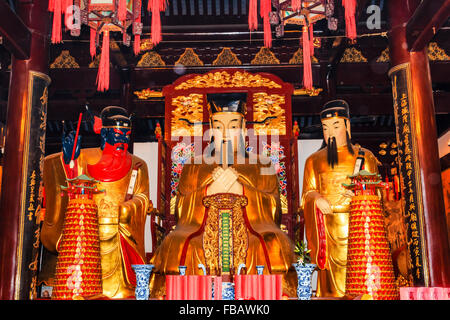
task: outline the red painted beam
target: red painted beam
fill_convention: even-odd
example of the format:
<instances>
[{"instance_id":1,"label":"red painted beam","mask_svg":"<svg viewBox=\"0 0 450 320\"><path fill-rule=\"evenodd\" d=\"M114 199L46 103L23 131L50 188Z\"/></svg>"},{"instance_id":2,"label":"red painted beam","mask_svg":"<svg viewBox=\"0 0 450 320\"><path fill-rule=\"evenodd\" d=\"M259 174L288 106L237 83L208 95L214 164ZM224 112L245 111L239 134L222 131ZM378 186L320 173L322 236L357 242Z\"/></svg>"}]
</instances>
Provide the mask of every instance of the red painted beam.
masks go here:
<instances>
[{"instance_id":1,"label":"red painted beam","mask_svg":"<svg viewBox=\"0 0 450 320\"><path fill-rule=\"evenodd\" d=\"M14 55L18 59L25 60L30 58L31 40L31 32L24 23L12 10L9 6L6 1L0 1L0 34L3 38L3 43L10 53Z\"/></svg>"},{"instance_id":2,"label":"red painted beam","mask_svg":"<svg viewBox=\"0 0 450 320\"><path fill-rule=\"evenodd\" d=\"M450 0L424 0L419 5L412 16L409 20L406 27L406 37L409 51L416 52L425 48L440 28L450 16Z\"/></svg>"}]
</instances>

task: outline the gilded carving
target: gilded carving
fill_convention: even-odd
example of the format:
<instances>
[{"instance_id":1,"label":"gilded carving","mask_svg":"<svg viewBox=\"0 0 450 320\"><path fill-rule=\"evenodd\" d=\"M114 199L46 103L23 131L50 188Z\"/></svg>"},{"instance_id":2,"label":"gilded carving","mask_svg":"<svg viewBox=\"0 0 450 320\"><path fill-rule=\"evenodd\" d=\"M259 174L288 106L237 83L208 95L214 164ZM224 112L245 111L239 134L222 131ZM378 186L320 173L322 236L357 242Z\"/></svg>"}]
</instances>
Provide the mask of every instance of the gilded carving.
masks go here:
<instances>
[{"instance_id":1,"label":"gilded carving","mask_svg":"<svg viewBox=\"0 0 450 320\"><path fill-rule=\"evenodd\" d=\"M387 48L383 50L381 54L377 59L376 62L379 63L388 62L390 61L389 48Z\"/></svg>"},{"instance_id":2,"label":"gilded carving","mask_svg":"<svg viewBox=\"0 0 450 320\"><path fill-rule=\"evenodd\" d=\"M61 69L80 68L79 64L78 64L73 56L71 56L69 50L62 50L61 54L56 58L54 62L50 64L50 68L55 69L59 68Z\"/></svg>"},{"instance_id":3,"label":"gilded carving","mask_svg":"<svg viewBox=\"0 0 450 320\"><path fill-rule=\"evenodd\" d=\"M212 65L219 65L223 66L232 65L241 65L242 63L232 51L231 48L224 48L221 52L213 62Z\"/></svg>"},{"instance_id":4,"label":"gilded carving","mask_svg":"<svg viewBox=\"0 0 450 320\"><path fill-rule=\"evenodd\" d=\"M361 51L355 48L356 47L350 47L352 48L347 48L344 52L344 53L340 61L342 63L356 63L367 62L367 58L364 57Z\"/></svg>"},{"instance_id":5,"label":"gilded carving","mask_svg":"<svg viewBox=\"0 0 450 320\"><path fill-rule=\"evenodd\" d=\"M141 39L140 46L140 51L146 51L151 50L155 47L154 46L150 38L145 38L147 39Z\"/></svg>"},{"instance_id":6,"label":"gilded carving","mask_svg":"<svg viewBox=\"0 0 450 320\"><path fill-rule=\"evenodd\" d=\"M203 66L204 64L199 57L194 51L192 48L186 48L185 51L175 63L175 66L179 64L185 66Z\"/></svg>"},{"instance_id":7,"label":"gilded carving","mask_svg":"<svg viewBox=\"0 0 450 320\"><path fill-rule=\"evenodd\" d=\"M255 57L251 62L252 65L267 65L280 64L280 62L276 57L275 55L269 48L265 47L261 47L260 51L255 55Z\"/></svg>"},{"instance_id":8,"label":"gilded carving","mask_svg":"<svg viewBox=\"0 0 450 320\"><path fill-rule=\"evenodd\" d=\"M98 68L100 62L101 56L101 54L97 54L99 55L96 55L93 61L89 64L89 68Z\"/></svg>"},{"instance_id":9,"label":"gilded carving","mask_svg":"<svg viewBox=\"0 0 450 320\"><path fill-rule=\"evenodd\" d=\"M290 60L289 59L289 64L303 64L303 49L301 48L299 48L294 54ZM311 62L314 63L319 63L317 58L314 56L311 57Z\"/></svg>"},{"instance_id":10,"label":"gilded carving","mask_svg":"<svg viewBox=\"0 0 450 320\"><path fill-rule=\"evenodd\" d=\"M171 136L203 136L202 125L193 125L182 119L185 119L192 123L201 122L203 121L203 94L190 94L187 96L177 96L172 99L172 103L173 109L172 108L171 127Z\"/></svg>"},{"instance_id":11,"label":"gilded carving","mask_svg":"<svg viewBox=\"0 0 450 320\"><path fill-rule=\"evenodd\" d=\"M154 51L149 51L144 54L141 58L137 64L137 67L156 67L165 66L166 64L158 53Z\"/></svg>"},{"instance_id":12,"label":"gilded carving","mask_svg":"<svg viewBox=\"0 0 450 320\"><path fill-rule=\"evenodd\" d=\"M175 87L175 90L184 90L192 88L228 88L253 87L281 88L281 85L269 79L256 74L252 74L238 71L232 74L225 71L209 73L203 75L199 75L182 83Z\"/></svg>"},{"instance_id":13,"label":"gilded carving","mask_svg":"<svg viewBox=\"0 0 450 320\"><path fill-rule=\"evenodd\" d=\"M450 60L450 58L442 48L440 48L436 42L431 42L428 47L428 56L430 61L446 61Z\"/></svg>"},{"instance_id":14,"label":"gilded carving","mask_svg":"<svg viewBox=\"0 0 450 320\"><path fill-rule=\"evenodd\" d=\"M146 100L150 98L158 98L163 97L163 93L160 91L156 91L149 88L139 91L135 91L134 94L141 100Z\"/></svg>"},{"instance_id":15,"label":"gilded carving","mask_svg":"<svg viewBox=\"0 0 450 320\"><path fill-rule=\"evenodd\" d=\"M284 110L285 100L285 96L277 94L268 94L264 92L258 93L253 93L253 121L262 121L270 117L276 117L276 118L268 120L263 123L259 124L254 124L255 135L265 135L270 134L270 130L278 130L278 134L285 135L286 133L285 108Z\"/></svg>"},{"instance_id":16,"label":"gilded carving","mask_svg":"<svg viewBox=\"0 0 450 320\"><path fill-rule=\"evenodd\" d=\"M312 89L308 89L304 88L296 89L294 90L293 95L305 95L314 96L318 96L321 91L322 93L323 89L321 88L315 88L313 87Z\"/></svg>"},{"instance_id":17,"label":"gilded carving","mask_svg":"<svg viewBox=\"0 0 450 320\"><path fill-rule=\"evenodd\" d=\"M242 208L246 206L248 202L247 197L233 194L216 194L203 198L203 204L208 210L208 214L205 227L205 231L203 235L203 246L206 265L209 270L210 275L220 275L220 264L219 237L221 230L219 230L219 221L221 210L226 209L232 211L232 221L231 225L232 233L232 242L233 248L232 253L233 257L232 259L233 263L232 270L237 268L241 264L245 264L246 257L246 253L248 246L248 236Z\"/></svg>"}]
</instances>

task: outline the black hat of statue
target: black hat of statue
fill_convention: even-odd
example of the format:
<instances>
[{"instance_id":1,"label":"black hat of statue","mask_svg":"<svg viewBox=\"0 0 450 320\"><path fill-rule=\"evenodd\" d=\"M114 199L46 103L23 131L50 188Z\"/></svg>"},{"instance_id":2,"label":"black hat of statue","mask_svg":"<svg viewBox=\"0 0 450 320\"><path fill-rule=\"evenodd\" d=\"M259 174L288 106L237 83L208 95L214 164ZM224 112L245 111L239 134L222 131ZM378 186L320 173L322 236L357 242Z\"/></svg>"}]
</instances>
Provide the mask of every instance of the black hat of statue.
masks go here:
<instances>
[{"instance_id":1,"label":"black hat of statue","mask_svg":"<svg viewBox=\"0 0 450 320\"><path fill-rule=\"evenodd\" d=\"M246 107L247 93L215 93L213 94L207 94L208 108L210 115L220 112L237 112L243 115L247 114L246 113Z\"/></svg>"},{"instance_id":2,"label":"black hat of statue","mask_svg":"<svg viewBox=\"0 0 450 320\"><path fill-rule=\"evenodd\" d=\"M328 102L324 105L320 114L320 118L323 119L336 117L340 117L348 119L350 119L349 107L348 103L344 100L333 100Z\"/></svg>"},{"instance_id":3,"label":"black hat of statue","mask_svg":"<svg viewBox=\"0 0 450 320\"><path fill-rule=\"evenodd\" d=\"M131 121L127 111L123 108L118 106L108 106L103 109L101 113L102 126L105 127L126 127L130 128L131 126Z\"/></svg>"}]
</instances>

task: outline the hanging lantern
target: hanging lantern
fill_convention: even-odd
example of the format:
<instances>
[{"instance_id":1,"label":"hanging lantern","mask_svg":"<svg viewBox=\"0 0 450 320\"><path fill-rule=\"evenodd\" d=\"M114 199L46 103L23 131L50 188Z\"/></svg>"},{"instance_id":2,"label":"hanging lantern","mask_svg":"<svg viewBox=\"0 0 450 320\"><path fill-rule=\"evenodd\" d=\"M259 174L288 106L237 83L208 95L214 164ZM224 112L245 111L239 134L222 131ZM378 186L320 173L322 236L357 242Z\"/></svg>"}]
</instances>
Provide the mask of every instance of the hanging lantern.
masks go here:
<instances>
[{"instance_id":1,"label":"hanging lantern","mask_svg":"<svg viewBox=\"0 0 450 320\"><path fill-rule=\"evenodd\" d=\"M272 24L276 25L276 36L281 37L284 33L284 25L289 24L294 24L302 27L303 65L303 87L308 90L313 90L311 58L314 54L314 47L313 24L322 19L327 19L329 30L337 30L337 19L333 17L335 4L335 0L272 0L272 4L276 8L276 12L270 12ZM345 15L346 35L350 40L355 41L356 37L356 31L355 14L357 5L356 0L340 0L345 10ZM256 10L256 0L250 0L249 15L249 27L251 31L257 29Z\"/></svg>"},{"instance_id":2,"label":"hanging lantern","mask_svg":"<svg viewBox=\"0 0 450 320\"><path fill-rule=\"evenodd\" d=\"M96 48L100 46L100 37L102 42L101 47L101 55L97 77L97 90L104 91L109 89L110 62L109 61L109 41L111 32L121 32L123 36L123 44L130 47L131 37L126 31L132 24L132 33L135 37L134 46L134 53L137 55L140 51L140 35L142 34L141 11L141 0L49 0L49 11L53 12L52 43L60 43L62 38L62 15L64 15L64 22L66 29L71 29L71 35L79 35L80 27L72 21L78 21L90 27L90 54L93 59L96 54Z\"/></svg>"},{"instance_id":3,"label":"hanging lantern","mask_svg":"<svg viewBox=\"0 0 450 320\"><path fill-rule=\"evenodd\" d=\"M314 54L314 42L313 27L314 23L325 18L326 18L326 10L325 1L321 0L280 0L280 13L282 17L282 24L294 24L302 26L303 67L303 87L308 90L313 90L313 83L311 59Z\"/></svg>"}]
</instances>

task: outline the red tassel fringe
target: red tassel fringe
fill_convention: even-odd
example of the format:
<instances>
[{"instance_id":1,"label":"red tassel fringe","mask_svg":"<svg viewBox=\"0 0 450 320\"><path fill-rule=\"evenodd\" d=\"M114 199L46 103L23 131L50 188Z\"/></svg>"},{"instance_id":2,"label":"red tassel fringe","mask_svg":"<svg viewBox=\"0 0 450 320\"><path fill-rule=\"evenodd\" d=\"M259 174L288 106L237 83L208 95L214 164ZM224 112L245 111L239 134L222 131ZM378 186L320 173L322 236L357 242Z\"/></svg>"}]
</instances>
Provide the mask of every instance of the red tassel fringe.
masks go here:
<instances>
[{"instance_id":1,"label":"red tassel fringe","mask_svg":"<svg viewBox=\"0 0 450 320\"><path fill-rule=\"evenodd\" d=\"M356 39L357 35L355 18L356 8L356 0L342 0L342 4L345 9L346 32L347 39L348 38L352 40Z\"/></svg>"},{"instance_id":2,"label":"red tassel fringe","mask_svg":"<svg viewBox=\"0 0 450 320\"><path fill-rule=\"evenodd\" d=\"M127 1L125 0L119 0L118 7L118 14L117 16L119 21L124 21L126 20L127 8Z\"/></svg>"},{"instance_id":3,"label":"red tassel fringe","mask_svg":"<svg viewBox=\"0 0 450 320\"><path fill-rule=\"evenodd\" d=\"M301 8L301 0L291 0L291 5L292 11L299 11Z\"/></svg>"},{"instance_id":4,"label":"red tassel fringe","mask_svg":"<svg viewBox=\"0 0 450 320\"><path fill-rule=\"evenodd\" d=\"M90 52L91 58L94 58L96 54L96 30L94 28L90 28Z\"/></svg>"},{"instance_id":5,"label":"red tassel fringe","mask_svg":"<svg viewBox=\"0 0 450 320\"><path fill-rule=\"evenodd\" d=\"M268 48L270 48L272 45L272 37L271 28L268 16L265 16L263 21L264 29L264 46Z\"/></svg>"},{"instance_id":6,"label":"red tassel fringe","mask_svg":"<svg viewBox=\"0 0 450 320\"><path fill-rule=\"evenodd\" d=\"M109 89L110 68L109 49L109 32L105 31L103 34L102 46L100 62L97 77L97 86L98 91L104 91Z\"/></svg>"},{"instance_id":7,"label":"red tassel fringe","mask_svg":"<svg viewBox=\"0 0 450 320\"><path fill-rule=\"evenodd\" d=\"M271 10L271 0L260 0L260 15L262 19L263 17L264 33L264 46L270 48L272 43L272 39L271 28L269 20L269 13Z\"/></svg>"},{"instance_id":8,"label":"red tassel fringe","mask_svg":"<svg viewBox=\"0 0 450 320\"><path fill-rule=\"evenodd\" d=\"M257 18L257 0L250 0L249 3L249 10L248 21L249 29L250 31L254 31L257 30L258 23Z\"/></svg>"},{"instance_id":9,"label":"red tassel fringe","mask_svg":"<svg viewBox=\"0 0 450 320\"><path fill-rule=\"evenodd\" d=\"M134 54L137 55L140 53L140 35L136 34L134 40L134 45L133 50L134 48Z\"/></svg>"},{"instance_id":10,"label":"red tassel fringe","mask_svg":"<svg viewBox=\"0 0 450 320\"><path fill-rule=\"evenodd\" d=\"M162 40L161 31L161 24L160 13L161 11L165 11L166 5L166 0L150 0L148 3L148 11L151 11L152 15L151 26L151 36L152 44L156 45Z\"/></svg>"},{"instance_id":11,"label":"red tassel fringe","mask_svg":"<svg viewBox=\"0 0 450 320\"><path fill-rule=\"evenodd\" d=\"M310 44L309 36L308 27L304 26L303 29L303 37L302 35L303 41L303 84L305 89L312 89L313 85L312 76L311 55Z\"/></svg>"},{"instance_id":12,"label":"red tassel fringe","mask_svg":"<svg viewBox=\"0 0 450 320\"><path fill-rule=\"evenodd\" d=\"M69 29L69 27L68 20L69 16L73 16L73 0L62 0L62 2L61 13L64 14L65 20L64 18L64 23L67 29ZM68 10L69 6L70 8L68 12Z\"/></svg>"},{"instance_id":13,"label":"red tassel fringe","mask_svg":"<svg viewBox=\"0 0 450 320\"><path fill-rule=\"evenodd\" d=\"M53 10L53 20L52 31L52 35L51 39L52 43L60 43L62 38L61 16L61 0L53 0L51 5Z\"/></svg>"}]
</instances>

